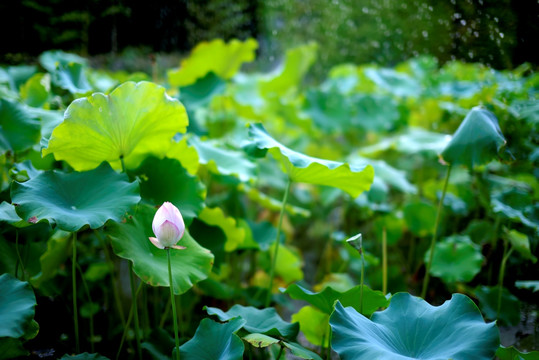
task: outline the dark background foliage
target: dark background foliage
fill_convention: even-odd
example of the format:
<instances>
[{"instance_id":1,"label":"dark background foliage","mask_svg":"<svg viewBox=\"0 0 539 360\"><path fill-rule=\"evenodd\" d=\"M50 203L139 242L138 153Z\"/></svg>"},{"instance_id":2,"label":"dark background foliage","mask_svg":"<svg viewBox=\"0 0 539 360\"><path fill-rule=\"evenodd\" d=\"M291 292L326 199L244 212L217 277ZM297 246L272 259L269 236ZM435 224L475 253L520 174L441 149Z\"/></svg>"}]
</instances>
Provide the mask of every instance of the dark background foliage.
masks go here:
<instances>
[{"instance_id":1,"label":"dark background foliage","mask_svg":"<svg viewBox=\"0 0 539 360\"><path fill-rule=\"evenodd\" d=\"M454 59L484 63L495 68L513 68L524 62L538 63L538 54L535 50L539 24L539 3L535 0L455 0L447 1L425 0L382 1L376 0L320 0L298 1L274 0L211 0L197 1L175 0L130 1L89 0L79 1L57 0L0 1L0 28L3 35L0 54L0 63L18 63L49 49L56 48L88 55L120 52L128 47L135 47L146 52L186 52L202 40L256 37L261 45L262 61L271 63L287 48L313 39L321 45L320 60L314 71L343 62L365 63L374 62L390 66L419 54L434 54L442 63Z\"/></svg>"}]
</instances>

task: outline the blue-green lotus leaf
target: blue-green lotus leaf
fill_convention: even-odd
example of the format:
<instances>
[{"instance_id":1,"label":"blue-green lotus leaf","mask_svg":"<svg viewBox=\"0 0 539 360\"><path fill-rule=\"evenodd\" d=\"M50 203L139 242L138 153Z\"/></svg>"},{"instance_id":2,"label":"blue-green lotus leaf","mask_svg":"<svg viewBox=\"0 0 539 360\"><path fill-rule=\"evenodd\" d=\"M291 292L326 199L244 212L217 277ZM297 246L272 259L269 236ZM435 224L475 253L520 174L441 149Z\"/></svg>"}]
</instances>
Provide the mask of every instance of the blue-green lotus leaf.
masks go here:
<instances>
[{"instance_id":1,"label":"blue-green lotus leaf","mask_svg":"<svg viewBox=\"0 0 539 360\"><path fill-rule=\"evenodd\" d=\"M56 160L64 160L76 170L80 171L93 169L104 161L108 161L116 168L120 168L120 159L123 158L127 168L136 168L149 155L163 157L172 145L172 138L178 133L184 133L188 124L187 116L183 105L177 100L170 98L163 87L149 82L126 82L107 95L95 93L88 97L75 100L70 104L65 113L63 122L53 130L48 146L43 150L43 155L53 153Z\"/></svg>"},{"instance_id":2,"label":"blue-green lotus leaf","mask_svg":"<svg viewBox=\"0 0 539 360\"><path fill-rule=\"evenodd\" d=\"M66 354L59 360L109 360L109 358L108 358L96 353L89 353L85 352L80 354L74 355L70 355Z\"/></svg>"},{"instance_id":3,"label":"blue-green lotus leaf","mask_svg":"<svg viewBox=\"0 0 539 360\"><path fill-rule=\"evenodd\" d=\"M318 292L312 292L296 284L291 284L284 292L288 294L292 299L308 301L307 302L328 315L332 313L334 309L334 304L336 300L340 301L343 306L353 306L358 312L360 308L359 300L361 291L361 285L356 286L344 292L338 291L329 286ZM363 314L368 316L380 308L387 306L389 302L385 297L382 292L373 290L366 286L363 287Z\"/></svg>"},{"instance_id":4,"label":"blue-green lotus leaf","mask_svg":"<svg viewBox=\"0 0 539 360\"><path fill-rule=\"evenodd\" d=\"M487 163L499 154L502 148L506 145L506 141L502 133L495 115L482 107L475 107L468 113L441 154L441 158L446 162L452 165L462 164L471 169L475 166Z\"/></svg>"},{"instance_id":5,"label":"blue-green lotus leaf","mask_svg":"<svg viewBox=\"0 0 539 360\"><path fill-rule=\"evenodd\" d=\"M8 150L16 152L25 150L39 143L41 126L39 122L35 118L23 105L0 98L0 155L4 154Z\"/></svg>"},{"instance_id":6,"label":"blue-green lotus leaf","mask_svg":"<svg viewBox=\"0 0 539 360\"><path fill-rule=\"evenodd\" d=\"M333 331L332 344L333 348L343 360L368 360L377 359L410 360L416 359L427 360L451 359L456 360L488 360L492 359L500 343L498 330L495 323L486 324L473 301L463 294L454 294L451 299L436 308L423 300L406 293L397 293L392 297L390 305L386 310L374 313L370 320L357 312L351 307L345 308L338 302L335 307L335 311L329 319Z\"/></svg>"},{"instance_id":7,"label":"blue-green lotus leaf","mask_svg":"<svg viewBox=\"0 0 539 360\"><path fill-rule=\"evenodd\" d=\"M6 337L17 338L21 337L25 334L31 323L35 313L36 299L33 291L28 282L21 281L8 274L2 274L0 277L0 337Z\"/></svg>"},{"instance_id":8,"label":"blue-green lotus leaf","mask_svg":"<svg viewBox=\"0 0 539 360\"><path fill-rule=\"evenodd\" d=\"M70 63L74 63L82 65L87 66L88 62L85 58L72 53L67 53L63 51L59 50L50 50L42 53L39 57L39 61L41 65L49 72L54 72L59 65L66 65Z\"/></svg>"},{"instance_id":9,"label":"blue-green lotus leaf","mask_svg":"<svg viewBox=\"0 0 539 360\"><path fill-rule=\"evenodd\" d=\"M65 173L58 171L47 171L40 174L23 183L13 182L11 189L12 202L16 205L17 214L26 221L33 223L44 221L55 223L60 229L68 231L76 231L86 225L93 229L101 227L110 219L120 221L127 210L140 201L138 182L129 183L127 175L116 173L106 162L101 165L92 171L82 172Z\"/></svg>"},{"instance_id":10,"label":"blue-green lotus leaf","mask_svg":"<svg viewBox=\"0 0 539 360\"><path fill-rule=\"evenodd\" d=\"M88 81L86 74L86 67L77 63L70 63L64 65L62 64L58 65L57 69L52 73L52 79L53 83L75 95L89 93L92 89L92 88Z\"/></svg>"},{"instance_id":11,"label":"blue-green lotus leaf","mask_svg":"<svg viewBox=\"0 0 539 360\"><path fill-rule=\"evenodd\" d=\"M293 182L299 182L336 187L346 192L355 198L364 191L369 189L373 181L374 175L374 171L371 165L361 166L355 166L345 163L320 159L308 156L292 150L281 144L271 137L266 131L262 124L251 124L249 127L249 133L255 146L259 149L267 149L280 163L286 173Z\"/></svg>"},{"instance_id":12,"label":"blue-green lotus leaf","mask_svg":"<svg viewBox=\"0 0 539 360\"><path fill-rule=\"evenodd\" d=\"M22 219L20 217L16 212L14 205L4 201L0 205L0 222L4 222L12 225L16 227L25 227L31 225Z\"/></svg>"},{"instance_id":13,"label":"blue-green lotus leaf","mask_svg":"<svg viewBox=\"0 0 539 360\"><path fill-rule=\"evenodd\" d=\"M240 305L235 305L226 312L224 312L218 308L208 307L205 308L209 315L215 315L222 321L227 321L233 318L241 316L246 322L243 326L245 330L251 333L258 333L270 336L278 337L282 337L293 340L297 335L299 331L299 323L289 323L285 321L279 316L274 308L257 309L251 306L247 307Z\"/></svg>"},{"instance_id":14,"label":"blue-green lotus leaf","mask_svg":"<svg viewBox=\"0 0 539 360\"><path fill-rule=\"evenodd\" d=\"M379 87L396 96L404 97L408 96L413 97L419 96L423 90L421 84L416 79L405 73L400 72L387 68L377 69L373 68L365 69L365 75Z\"/></svg>"},{"instance_id":15,"label":"blue-green lotus leaf","mask_svg":"<svg viewBox=\"0 0 539 360\"><path fill-rule=\"evenodd\" d=\"M167 250L159 249L150 242L149 237L153 237L152 222L156 209L147 205L140 205L133 216L125 223L112 223L107 230L112 242L113 251L119 256L133 262L133 270L143 281L153 286L169 286ZM207 278L212 268L214 256L211 252L198 244L186 230L183 236L178 244L187 248L183 250L170 249L172 271L174 287L174 292L179 295L185 293L196 283Z\"/></svg>"},{"instance_id":16,"label":"blue-green lotus leaf","mask_svg":"<svg viewBox=\"0 0 539 360\"><path fill-rule=\"evenodd\" d=\"M217 323L205 317L200 323L195 333L194 337L180 347L180 351L181 359L194 360L239 360L243 358L244 346L243 342L235 333L242 328L246 321L241 318L235 318L225 323Z\"/></svg>"}]
</instances>

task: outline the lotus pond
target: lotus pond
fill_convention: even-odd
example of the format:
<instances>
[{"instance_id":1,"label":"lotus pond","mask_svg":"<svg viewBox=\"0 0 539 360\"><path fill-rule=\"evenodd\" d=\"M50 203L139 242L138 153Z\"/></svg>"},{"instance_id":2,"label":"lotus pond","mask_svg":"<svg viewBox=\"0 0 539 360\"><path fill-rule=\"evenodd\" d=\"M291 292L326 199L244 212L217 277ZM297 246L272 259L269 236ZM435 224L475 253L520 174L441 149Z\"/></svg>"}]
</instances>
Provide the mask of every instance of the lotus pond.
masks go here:
<instances>
[{"instance_id":1,"label":"lotus pond","mask_svg":"<svg viewBox=\"0 0 539 360\"><path fill-rule=\"evenodd\" d=\"M176 68L151 74L93 69L86 58L60 51L47 51L32 65L0 67L0 359L359 359L539 359L538 340L539 273L536 260L539 236L539 132L538 76L528 64L511 71L496 71L479 64L452 62L441 65L432 57L417 57L388 69L372 65L344 64L329 69L322 83L310 80L309 71L321 50L313 43L287 50L280 67L269 73L241 71L243 65L254 61L258 43L252 39L200 43Z\"/></svg>"}]
</instances>

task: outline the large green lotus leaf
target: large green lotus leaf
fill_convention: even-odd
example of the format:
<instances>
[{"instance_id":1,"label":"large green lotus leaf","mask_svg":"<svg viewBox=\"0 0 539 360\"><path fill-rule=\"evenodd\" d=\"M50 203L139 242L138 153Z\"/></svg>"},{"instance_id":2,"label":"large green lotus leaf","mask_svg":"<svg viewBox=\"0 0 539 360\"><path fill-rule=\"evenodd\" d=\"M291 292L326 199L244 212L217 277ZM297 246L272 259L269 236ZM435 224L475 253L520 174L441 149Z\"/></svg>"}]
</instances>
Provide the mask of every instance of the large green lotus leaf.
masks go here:
<instances>
[{"instance_id":1,"label":"large green lotus leaf","mask_svg":"<svg viewBox=\"0 0 539 360\"><path fill-rule=\"evenodd\" d=\"M512 346L510 347L505 347L501 345L497 351L496 350L496 355L497 359L502 360L539 360L539 351L521 352Z\"/></svg>"},{"instance_id":2,"label":"large green lotus leaf","mask_svg":"<svg viewBox=\"0 0 539 360\"><path fill-rule=\"evenodd\" d=\"M16 205L17 214L26 221L33 223L45 220L51 223L56 223L59 229L70 231L76 231L87 225L93 229L101 227L110 219L120 221L127 210L140 201L138 182L129 183L127 175L116 173L106 162L92 171L67 173L56 171L47 171L23 183L13 182L11 189L12 202Z\"/></svg>"},{"instance_id":3,"label":"large green lotus leaf","mask_svg":"<svg viewBox=\"0 0 539 360\"><path fill-rule=\"evenodd\" d=\"M221 148L217 146L217 143L209 141L202 141L195 137L191 137L188 142L195 147L199 156L199 162L206 165L211 172L224 175L231 175L236 177L245 182L252 180L256 177L255 171L256 167L254 163L247 159L244 153L242 152Z\"/></svg>"},{"instance_id":4,"label":"large green lotus leaf","mask_svg":"<svg viewBox=\"0 0 539 360\"><path fill-rule=\"evenodd\" d=\"M250 333L258 333L270 336L279 337L283 337L289 339L295 339L299 331L299 324L295 323L289 323L285 321L279 316L274 308L258 309L250 306L248 307L236 304L226 312L224 312L218 308L209 307L205 307L208 314L217 316L222 321L227 321L233 318L240 317L247 322L242 327Z\"/></svg>"},{"instance_id":5,"label":"large green lotus leaf","mask_svg":"<svg viewBox=\"0 0 539 360\"><path fill-rule=\"evenodd\" d=\"M2 274L0 277L0 338L5 337L18 338L23 336L30 325L34 316L36 303L36 299L33 291L28 282L23 282L8 274Z\"/></svg>"},{"instance_id":6,"label":"large green lotus leaf","mask_svg":"<svg viewBox=\"0 0 539 360\"><path fill-rule=\"evenodd\" d=\"M241 318L236 318L223 324L212 321L211 319L205 318L200 323L195 333L194 337L180 347L180 354L182 359L193 360L239 360L243 358L244 346L243 342L235 333L242 328L246 321Z\"/></svg>"},{"instance_id":7,"label":"large green lotus leaf","mask_svg":"<svg viewBox=\"0 0 539 360\"><path fill-rule=\"evenodd\" d=\"M189 57L182 61L179 69L168 70L168 75L169 83L173 86L184 86L194 84L196 80L203 77L211 71L223 79L230 79L236 74L244 62L252 62L255 58L255 54L258 44L255 39L248 39L244 42L234 39L227 43L220 39L216 39L209 42L201 42L194 48Z\"/></svg>"},{"instance_id":8,"label":"large green lotus leaf","mask_svg":"<svg viewBox=\"0 0 539 360\"><path fill-rule=\"evenodd\" d=\"M245 236L245 229L240 227L234 218L226 216L221 208L217 207L213 208L205 207L198 216L200 220L211 226L218 226L223 232L227 240L224 246L225 251L230 252L235 250L244 242Z\"/></svg>"},{"instance_id":9,"label":"large green lotus leaf","mask_svg":"<svg viewBox=\"0 0 539 360\"><path fill-rule=\"evenodd\" d=\"M452 298L436 308L423 300L406 293L397 293L392 297L390 305L386 310L374 313L370 320L349 307L345 308L338 302L335 307L335 312L331 315L330 322L333 331L332 344L333 348L343 360L381 359L404 360L420 359L425 360L438 360L442 359L465 360L471 359L480 360L492 359L500 343L498 329L495 323L486 324L473 301L463 294L453 294Z\"/></svg>"},{"instance_id":10,"label":"large green lotus leaf","mask_svg":"<svg viewBox=\"0 0 539 360\"><path fill-rule=\"evenodd\" d=\"M49 72L54 72L59 65L66 65L70 63L75 63L86 66L89 62L84 58L72 53L67 53L60 50L50 50L42 53L39 57L39 61L41 65Z\"/></svg>"},{"instance_id":11,"label":"large green lotus leaf","mask_svg":"<svg viewBox=\"0 0 539 360\"><path fill-rule=\"evenodd\" d=\"M49 139L51 135L53 130L63 121L63 116L64 112L59 110L48 110L40 108L35 108L29 107L25 109L31 114L32 118L33 117L40 120L41 124L41 134L42 138L48 139ZM43 145L43 139L42 140Z\"/></svg>"},{"instance_id":12,"label":"large green lotus leaf","mask_svg":"<svg viewBox=\"0 0 539 360\"><path fill-rule=\"evenodd\" d=\"M127 168L136 168L147 155L164 156L172 144L172 139L177 132L184 133L188 124L187 116L183 105L177 100L170 98L163 87L149 82L125 82L108 95L96 93L86 98L77 99L70 104L65 113L64 121L53 131L47 147L43 151L43 155L54 154L56 160L65 160L75 169L79 171L93 169L104 161L108 161L116 168L120 168L120 158L123 157Z\"/></svg>"},{"instance_id":13,"label":"large green lotus leaf","mask_svg":"<svg viewBox=\"0 0 539 360\"><path fill-rule=\"evenodd\" d=\"M436 208L431 204L418 200L409 202L405 205L403 209L405 222L412 233L418 236L425 236L431 233L435 222Z\"/></svg>"},{"instance_id":14,"label":"large green lotus leaf","mask_svg":"<svg viewBox=\"0 0 539 360\"><path fill-rule=\"evenodd\" d=\"M534 263L538 262L537 261L537 257L532 254L530 248L530 244L528 236L515 230L512 230L508 232L507 236L510 242L514 249L518 251L523 257L530 260Z\"/></svg>"},{"instance_id":15,"label":"large green lotus leaf","mask_svg":"<svg viewBox=\"0 0 539 360\"><path fill-rule=\"evenodd\" d=\"M329 286L318 292L312 292L296 284L292 284L284 291L293 299L306 301L322 312L329 315L333 312L335 301L339 300L345 306L353 306L358 312L360 309L360 301L361 285L356 286L346 291L341 292L336 290ZM382 292L373 290L367 286L363 286L363 314L368 316L380 308L386 307L389 302Z\"/></svg>"},{"instance_id":16,"label":"large green lotus leaf","mask_svg":"<svg viewBox=\"0 0 539 360\"><path fill-rule=\"evenodd\" d=\"M86 66L76 63L69 63L67 64L59 64L56 70L52 74L52 80L55 85L66 90L75 95L84 94L91 92L92 88L88 81L86 74Z\"/></svg>"},{"instance_id":17,"label":"large green lotus leaf","mask_svg":"<svg viewBox=\"0 0 539 360\"><path fill-rule=\"evenodd\" d=\"M27 105L34 107L42 107L48 100L50 95L51 85L51 78L49 74L38 73L31 77L26 83L22 85L20 89L20 93L21 97Z\"/></svg>"},{"instance_id":18,"label":"large green lotus leaf","mask_svg":"<svg viewBox=\"0 0 539 360\"><path fill-rule=\"evenodd\" d=\"M446 238L436 244L433 260L430 270L431 274L442 279L445 283L450 284L458 282L469 282L480 272L484 257L481 253L480 246L472 242L468 236L463 236L455 235ZM425 262L428 262L430 251L425 252Z\"/></svg>"},{"instance_id":19,"label":"large green lotus leaf","mask_svg":"<svg viewBox=\"0 0 539 360\"><path fill-rule=\"evenodd\" d=\"M12 90L18 93L20 86L27 82L37 71L37 66L31 65L19 65L15 66L11 66L6 68L9 78L9 83Z\"/></svg>"},{"instance_id":20,"label":"large green lotus leaf","mask_svg":"<svg viewBox=\"0 0 539 360\"><path fill-rule=\"evenodd\" d=\"M418 97L422 92L422 86L416 79L405 73L400 72L387 68L380 69L370 68L365 70L365 75L379 87L396 96L403 97Z\"/></svg>"},{"instance_id":21,"label":"large green lotus leaf","mask_svg":"<svg viewBox=\"0 0 539 360\"><path fill-rule=\"evenodd\" d=\"M285 347L289 349L293 355L302 359L321 360L320 356L313 352L305 348L297 343L284 341L262 334L256 333L245 335L242 339L250 344L255 347L261 348L270 346L276 344L280 344Z\"/></svg>"},{"instance_id":22,"label":"large green lotus leaf","mask_svg":"<svg viewBox=\"0 0 539 360\"><path fill-rule=\"evenodd\" d=\"M71 254L72 238L71 233L61 230L57 230L47 241L47 249L40 258L41 272L31 278L32 286L39 288L43 282L53 278L64 263Z\"/></svg>"},{"instance_id":23,"label":"large green lotus leaf","mask_svg":"<svg viewBox=\"0 0 539 360\"><path fill-rule=\"evenodd\" d=\"M307 44L295 47L286 51L284 63L275 73L261 79L259 85L260 90L262 94L274 93L280 95L285 95L289 90L298 86L311 66L315 61L317 56L318 46L316 43L312 42Z\"/></svg>"},{"instance_id":24,"label":"large green lotus leaf","mask_svg":"<svg viewBox=\"0 0 539 360\"><path fill-rule=\"evenodd\" d=\"M506 141L498 124L498 121L494 114L483 108L479 107L474 107L466 116L453 136L453 137L441 154L441 158L446 162L452 165L461 164L465 165L469 168L486 163L499 154L501 149L506 145Z\"/></svg>"},{"instance_id":25,"label":"large green lotus leaf","mask_svg":"<svg viewBox=\"0 0 539 360\"><path fill-rule=\"evenodd\" d=\"M156 209L146 205L140 205L135 216L125 223L112 223L108 231L111 238L114 252L119 256L133 262L134 272L145 282L153 286L169 286L167 251L154 246L148 238L154 236L152 228L152 222ZM172 271L174 287L174 292L179 295L186 292L196 283L207 278L211 270L214 257L210 251L200 246L186 231L178 244L187 248L183 250L170 249Z\"/></svg>"},{"instance_id":26,"label":"large green lotus leaf","mask_svg":"<svg viewBox=\"0 0 539 360\"><path fill-rule=\"evenodd\" d=\"M25 150L39 143L40 135L40 123L27 111L23 105L0 98L0 155L10 150L16 152Z\"/></svg>"},{"instance_id":27,"label":"large green lotus leaf","mask_svg":"<svg viewBox=\"0 0 539 360\"><path fill-rule=\"evenodd\" d=\"M268 134L262 124L251 124L249 127L249 134L252 138L255 146L260 149L267 149L281 164L284 170L293 182L299 182L336 187L346 192L355 198L364 191L369 189L373 181L374 175L374 171L371 165L361 166L354 166L344 163L320 159L308 156L292 150L286 147L275 140Z\"/></svg>"},{"instance_id":28,"label":"large green lotus leaf","mask_svg":"<svg viewBox=\"0 0 539 360\"><path fill-rule=\"evenodd\" d=\"M479 301L479 306L485 317L492 320L497 320L502 325L517 325L520 321L520 312L521 304L518 298L511 294L507 288L502 288L502 296L500 310L498 315L497 310L499 291L499 287L495 286L490 287L486 286L481 286L475 289L474 294Z\"/></svg>"},{"instance_id":29,"label":"large green lotus leaf","mask_svg":"<svg viewBox=\"0 0 539 360\"><path fill-rule=\"evenodd\" d=\"M140 191L142 198L148 201L153 205L160 205L166 201L173 203L180 211L186 222L190 223L204 207L204 200L206 196L206 191L204 186L197 177L190 175L177 159L158 159L154 157L148 157L134 172L140 179Z\"/></svg>"},{"instance_id":30,"label":"large green lotus leaf","mask_svg":"<svg viewBox=\"0 0 539 360\"><path fill-rule=\"evenodd\" d=\"M292 315L292 321L299 324L301 331L309 342L317 346L327 348L329 344L329 314L323 312L312 306L305 306L296 313Z\"/></svg>"}]
</instances>

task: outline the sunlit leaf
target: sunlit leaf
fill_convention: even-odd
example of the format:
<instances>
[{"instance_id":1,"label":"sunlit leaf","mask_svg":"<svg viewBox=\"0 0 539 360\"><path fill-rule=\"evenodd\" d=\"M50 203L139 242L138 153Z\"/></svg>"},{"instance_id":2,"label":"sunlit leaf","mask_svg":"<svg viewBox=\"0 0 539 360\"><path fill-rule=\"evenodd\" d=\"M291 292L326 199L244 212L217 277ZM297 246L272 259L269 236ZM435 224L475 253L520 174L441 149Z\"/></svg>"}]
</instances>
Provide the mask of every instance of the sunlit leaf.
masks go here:
<instances>
[{"instance_id":1,"label":"sunlit leaf","mask_svg":"<svg viewBox=\"0 0 539 360\"><path fill-rule=\"evenodd\" d=\"M267 149L281 164L284 170L293 182L301 182L336 187L348 193L353 197L357 197L362 192L369 189L374 177L374 169L370 166L354 166L344 163L314 158L289 149L275 140L269 135L261 124L251 124L249 127L249 133L256 147L260 149Z\"/></svg>"},{"instance_id":2,"label":"sunlit leaf","mask_svg":"<svg viewBox=\"0 0 539 360\"><path fill-rule=\"evenodd\" d=\"M225 251L230 252L236 250L243 242L245 238L245 230L238 226L236 219L228 217L224 214L222 209L218 207L214 208L205 207L200 213L198 217L207 224L213 226L219 226L225 235L227 240L224 247Z\"/></svg>"},{"instance_id":3,"label":"sunlit leaf","mask_svg":"<svg viewBox=\"0 0 539 360\"><path fill-rule=\"evenodd\" d=\"M528 236L515 230L510 230L507 235L509 241L515 250L519 252L523 257L530 260L534 263L538 262L537 261L537 257L532 254L530 248L530 244Z\"/></svg>"},{"instance_id":4,"label":"sunlit leaf","mask_svg":"<svg viewBox=\"0 0 539 360\"><path fill-rule=\"evenodd\" d=\"M486 324L472 300L462 294L453 294L452 298L440 306L436 307L430 305L422 299L403 293L393 295L388 309L373 314L370 320L349 307L345 308L338 302L335 308L335 312L331 315L330 322L333 331L332 346L343 360L382 359L393 359L397 360L414 359L432 360L445 359L467 359L488 360L492 359L500 343L498 330L495 323Z\"/></svg>"},{"instance_id":5,"label":"sunlit leaf","mask_svg":"<svg viewBox=\"0 0 539 360\"><path fill-rule=\"evenodd\" d=\"M182 61L179 69L173 69L168 72L169 83L173 86L185 86L195 83L197 79L202 78L211 71L223 79L229 79L235 75L243 63L253 61L255 57L255 51L259 44L253 39L248 39L244 42L234 39L227 43L220 39L216 39L209 42L201 42L193 49L189 57Z\"/></svg>"},{"instance_id":6,"label":"sunlit leaf","mask_svg":"<svg viewBox=\"0 0 539 360\"><path fill-rule=\"evenodd\" d=\"M292 321L299 324L300 330L308 341L317 346L327 348L329 341L329 314L323 312L312 306L305 306L296 313L292 315Z\"/></svg>"},{"instance_id":7,"label":"sunlit leaf","mask_svg":"<svg viewBox=\"0 0 539 360\"><path fill-rule=\"evenodd\" d=\"M197 151L194 146L189 146L186 136L179 141L174 141L171 146L166 155L166 157L180 161L182 167L186 169L191 175L196 175L199 167L199 156Z\"/></svg>"},{"instance_id":8,"label":"sunlit leaf","mask_svg":"<svg viewBox=\"0 0 539 360\"><path fill-rule=\"evenodd\" d=\"M140 201L139 190L139 185L135 182L130 183L125 174L119 174L112 170L108 164L104 163L96 169L85 172L64 173L59 171L47 171L23 183L13 182L11 189L11 198L16 207L17 214L26 221L33 223L44 221L55 223L60 229L68 231L76 231L87 225L93 229L103 226L109 219L120 221L127 210Z\"/></svg>"},{"instance_id":9,"label":"sunlit leaf","mask_svg":"<svg viewBox=\"0 0 539 360\"><path fill-rule=\"evenodd\" d=\"M124 158L127 168L137 167L147 155L162 157L167 153L172 144L172 138L178 132L185 133L188 122L187 116L182 103L167 96L164 88L149 82L128 82L121 85L108 95L95 93L89 97L75 100L69 106L65 114L64 121L54 130L47 146L43 151L43 155L54 154L56 160L65 160L75 169L79 171L93 169L104 161L108 161L116 168L120 168L120 158Z\"/></svg>"},{"instance_id":10,"label":"sunlit leaf","mask_svg":"<svg viewBox=\"0 0 539 360\"><path fill-rule=\"evenodd\" d=\"M119 256L133 262L134 272L145 282L153 286L169 286L167 251L154 246L148 238L153 236L152 223L156 208L142 205L137 208L137 213L126 223L112 223L107 231L111 238L114 252ZM186 231L178 244L187 248L183 250L170 249L174 288L175 294L181 294L186 292L196 283L207 278L213 263L213 255L206 249L200 246Z\"/></svg>"},{"instance_id":11,"label":"sunlit leaf","mask_svg":"<svg viewBox=\"0 0 539 360\"><path fill-rule=\"evenodd\" d=\"M48 100L50 95L51 85L51 79L49 74L38 73L31 77L25 84L21 86L20 91L21 97L27 105L34 107L42 107Z\"/></svg>"}]
</instances>

